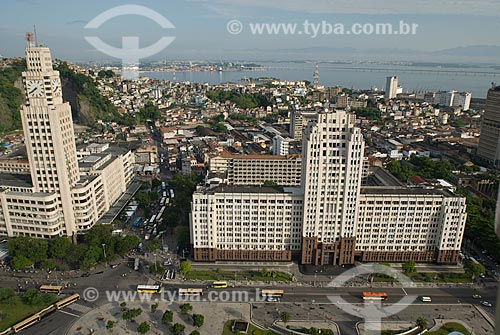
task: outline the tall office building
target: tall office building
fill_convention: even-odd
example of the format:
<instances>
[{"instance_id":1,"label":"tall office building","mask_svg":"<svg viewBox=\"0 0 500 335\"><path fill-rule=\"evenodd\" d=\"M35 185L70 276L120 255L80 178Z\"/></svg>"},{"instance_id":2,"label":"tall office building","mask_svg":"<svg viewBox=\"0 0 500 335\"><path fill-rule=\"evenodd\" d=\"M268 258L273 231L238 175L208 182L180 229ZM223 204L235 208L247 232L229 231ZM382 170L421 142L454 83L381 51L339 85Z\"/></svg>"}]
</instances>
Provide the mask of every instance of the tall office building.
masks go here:
<instances>
[{"instance_id":1,"label":"tall office building","mask_svg":"<svg viewBox=\"0 0 500 335\"><path fill-rule=\"evenodd\" d=\"M364 141L361 129L355 126L355 115L342 111L333 112L325 111L318 114L316 121L310 122L304 131L302 166L302 187L304 196L303 213L303 227L302 262L306 264L316 263L316 258L322 258L321 262L332 263L351 263L354 259L354 241L363 162ZM340 252L341 249L351 249L351 253ZM345 257L341 261L338 257Z\"/></svg>"},{"instance_id":2,"label":"tall office building","mask_svg":"<svg viewBox=\"0 0 500 335\"><path fill-rule=\"evenodd\" d=\"M241 177L230 185L223 184L201 186L193 193L192 212L190 218L191 237L195 261L241 260L290 261L293 257L300 258L302 264L323 265L353 264L355 260L400 262L412 260L422 262L457 263L466 222L465 199L446 190L407 188L386 171L382 169L372 176L376 181L373 186L362 186L364 141L360 128L356 127L354 115L343 111L324 111L316 114L315 118L307 124L304 134L300 187L256 187L241 185L248 180ZM243 172L264 176L273 165L266 159L249 159ZM231 169L228 162L218 164L214 161L211 169L221 172ZM297 168L280 171L280 181L287 181L286 173L298 174Z\"/></svg>"},{"instance_id":3,"label":"tall office building","mask_svg":"<svg viewBox=\"0 0 500 335\"><path fill-rule=\"evenodd\" d=\"M70 104L62 101L61 83L58 72L52 69L52 57L48 48L29 45L26 51L26 57L27 71L22 74L26 97L26 104L22 107L21 114L26 146L34 192L60 193L59 199L64 219L64 231L71 232L76 231L71 194L71 190L76 184L79 179L79 173L76 155L76 149Z\"/></svg>"},{"instance_id":4,"label":"tall office building","mask_svg":"<svg viewBox=\"0 0 500 335\"><path fill-rule=\"evenodd\" d=\"M497 166L500 166L500 86L494 86L488 91L485 112L482 118L480 137L477 151L477 155L481 158Z\"/></svg>"},{"instance_id":5,"label":"tall office building","mask_svg":"<svg viewBox=\"0 0 500 335\"><path fill-rule=\"evenodd\" d=\"M386 82L385 98L387 99L391 99L396 98L398 89L398 77L396 76L390 76L392 77L387 77Z\"/></svg>"},{"instance_id":6,"label":"tall office building","mask_svg":"<svg viewBox=\"0 0 500 335\"><path fill-rule=\"evenodd\" d=\"M132 179L132 155L130 151L118 148L95 154L86 151L85 157L78 162L70 105L62 99L61 83L58 71L53 70L50 50L46 47L35 46L29 37L26 52L27 70L22 74L26 103L20 110L28 162L20 162L16 160L4 159L0 165L0 235L14 236L21 235L46 238L57 236L71 236L91 228L123 194Z\"/></svg>"}]
</instances>

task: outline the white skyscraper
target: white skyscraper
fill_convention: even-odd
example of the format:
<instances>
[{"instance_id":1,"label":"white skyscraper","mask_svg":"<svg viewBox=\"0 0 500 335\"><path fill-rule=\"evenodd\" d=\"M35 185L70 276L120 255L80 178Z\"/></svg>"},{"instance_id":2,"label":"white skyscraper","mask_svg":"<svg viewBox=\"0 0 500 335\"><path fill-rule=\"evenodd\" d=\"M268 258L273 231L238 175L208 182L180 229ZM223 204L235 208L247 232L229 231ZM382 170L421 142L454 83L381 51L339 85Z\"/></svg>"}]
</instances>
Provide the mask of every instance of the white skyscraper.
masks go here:
<instances>
[{"instance_id":1,"label":"white skyscraper","mask_svg":"<svg viewBox=\"0 0 500 335\"><path fill-rule=\"evenodd\" d=\"M125 192L132 179L132 155L129 150L118 148L110 148L100 153L88 151L81 153L84 157L78 162L70 104L62 100L61 82L58 71L53 70L50 50L46 47L35 46L28 33L28 45L26 49L27 69L22 75L26 101L20 111L28 162L11 159L2 159L0 166L0 235L15 236L21 235L42 238L50 238L56 236L72 236L91 228Z\"/></svg>"},{"instance_id":2,"label":"white skyscraper","mask_svg":"<svg viewBox=\"0 0 500 335\"><path fill-rule=\"evenodd\" d=\"M58 71L53 70L51 54L49 48L29 45L26 50L27 71L22 74L26 97L26 104L22 107L21 116L25 137L27 153L30 164L31 177L35 192L55 192L61 195L59 199L64 219L66 231L75 231L75 217L71 197L71 190L76 184L79 179L79 173L77 161L70 103L64 103L62 99L61 83Z\"/></svg>"},{"instance_id":3,"label":"white skyscraper","mask_svg":"<svg viewBox=\"0 0 500 335\"><path fill-rule=\"evenodd\" d=\"M302 262L307 264L324 263L342 264L351 262L354 258L354 245L358 203L362 173L364 146L364 141L360 128L355 127L355 116L344 111L325 111L318 114L317 120L309 123L304 132L302 170L302 184L304 196ZM339 253L340 248L352 251Z\"/></svg>"},{"instance_id":4,"label":"white skyscraper","mask_svg":"<svg viewBox=\"0 0 500 335\"><path fill-rule=\"evenodd\" d=\"M390 76L392 77L387 77L386 84L385 98L387 99L391 99L396 98L397 94L398 86L398 77L396 76Z\"/></svg>"}]
</instances>

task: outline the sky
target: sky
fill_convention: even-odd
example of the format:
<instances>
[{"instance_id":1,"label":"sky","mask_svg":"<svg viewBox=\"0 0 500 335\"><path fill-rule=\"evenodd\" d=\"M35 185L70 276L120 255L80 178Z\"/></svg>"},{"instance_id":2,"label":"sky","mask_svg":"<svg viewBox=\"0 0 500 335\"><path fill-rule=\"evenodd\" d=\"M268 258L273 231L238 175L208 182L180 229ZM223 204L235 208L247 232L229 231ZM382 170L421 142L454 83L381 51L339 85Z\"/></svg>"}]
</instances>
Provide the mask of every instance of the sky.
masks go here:
<instances>
[{"instance_id":1,"label":"sky","mask_svg":"<svg viewBox=\"0 0 500 335\"><path fill-rule=\"evenodd\" d=\"M307 59L338 60L342 58L357 57L368 59L377 55L384 59L404 60L410 58L416 60L434 60L487 61L500 63L500 1L496 0L263 0L153 0L126 2L114 0L2 0L0 19L0 55L6 57L23 56L25 46L25 32L32 31L35 24L39 42L50 47L54 57L71 61L86 60L107 60L113 58L99 51L86 40L85 36L96 36L109 45L120 48L123 36L138 36L141 49L153 44L163 37L175 37L174 41L162 51L154 54L150 59L181 60L295 60ZM334 35L320 32L314 37L304 32L292 34L251 34L250 24L260 23L281 24L297 24L300 31L305 20L313 24L342 24L349 29L356 23L364 24L393 23L398 28L400 21L418 25L415 35ZM139 14L118 16L110 19L97 28L84 28L89 22L105 11L125 4L139 5L156 12L170 22L175 28L164 28L156 22ZM434 51L469 46L497 46L493 48L469 50L466 56L449 53L437 56ZM242 32L238 34L228 33L228 22L233 20L241 22ZM358 50L354 56L353 48Z\"/></svg>"}]
</instances>

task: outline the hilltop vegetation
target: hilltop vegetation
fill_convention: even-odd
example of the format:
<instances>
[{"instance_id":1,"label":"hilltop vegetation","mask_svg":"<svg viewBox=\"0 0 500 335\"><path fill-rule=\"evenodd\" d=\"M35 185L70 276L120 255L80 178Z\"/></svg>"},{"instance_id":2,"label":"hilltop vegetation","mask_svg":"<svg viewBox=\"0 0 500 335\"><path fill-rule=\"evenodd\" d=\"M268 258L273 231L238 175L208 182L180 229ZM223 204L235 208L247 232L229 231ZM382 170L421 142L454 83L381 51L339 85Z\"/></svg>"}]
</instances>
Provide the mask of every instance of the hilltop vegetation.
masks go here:
<instances>
[{"instance_id":1,"label":"hilltop vegetation","mask_svg":"<svg viewBox=\"0 0 500 335\"><path fill-rule=\"evenodd\" d=\"M0 71L0 132L12 131L21 128L21 122L19 109L24 100L23 94L21 89L15 87L16 80L20 78L21 74L26 68L24 60L20 60L13 63L12 66L6 68Z\"/></svg>"},{"instance_id":2,"label":"hilltop vegetation","mask_svg":"<svg viewBox=\"0 0 500 335\"><path fill-rule=\"evenodd\" d=\"M236 92L232 91L214 90L215 91L208 92L207 96L210 100L222 103L225 103L226 101L230 101L236 104L236 107L245 109L246 108L266 107L271 104L268 98L261 94L257 93L247 94L243 94Z\"/></svg>"},{"instance_id":3,"label":"hilltop vegetation","mask_svg":"<svg viewBox=\"0 0 500 335\"><path fill-rule=\"evenodd\" d=\"M61 62L54 68L60 72L61 79L63 83L63 97L65 101L69 101L71 105L74 119L80 124L92 127L95 126L97 120L101 120L105 122L109 122L114 121L119 123L123 123L122 117L117 111L116 107L105 97L101 95L95 81L90 77L83 74L77 73L73 70L69 68L67 62ZM110 76L104 71L101 76Z\"/></svg>"},{"instance_id":4,"label":"hilltop vegetation","mask_svg":"<svg viewBox=\"0 0 500 335\"><path fill-rule=\"evenodd\" d=\"M61 62L54 68L59 71L63 85L63 97L64 101L69 101L72 108L73 119L80 124L94 127L97 120L102 120L106 122L113 121L123 124L131 123L135 125L136 121L123 118L117 111L116 107L105 97L101 95L95 82L91 77L77 73L68 67L67 62ZM24 100L23 92L20 88L16 87L16 83L21 77L22 72L26 70L25 59L14 62L12 65L0 71L0 132L5 132L20 129L22 126L20 116L20 107ZM112 72L106 71L99 72L99 77L108 77L112 76Z\"/></svg>"}]
</instances>

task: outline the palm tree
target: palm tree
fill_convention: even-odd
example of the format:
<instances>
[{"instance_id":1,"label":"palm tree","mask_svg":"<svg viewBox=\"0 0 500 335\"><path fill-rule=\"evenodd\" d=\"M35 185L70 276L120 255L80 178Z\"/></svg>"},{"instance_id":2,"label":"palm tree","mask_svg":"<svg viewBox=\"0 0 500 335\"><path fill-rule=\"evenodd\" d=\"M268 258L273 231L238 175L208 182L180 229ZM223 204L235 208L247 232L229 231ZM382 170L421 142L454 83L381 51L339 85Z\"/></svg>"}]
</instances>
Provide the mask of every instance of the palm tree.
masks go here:
<instances>
[{"instance_id":1,"label":"palm tree","mask_svg":"<svg viewBox=\"0 0 500 335\"><path fill-rule=\"evenodd\" d=\"M416 327L417 325L420 329L421 330L425 330L423 329L427 328L428 324L427 320L423 317L418 317L416 321Z\"/></svg>"}]
</instances>

